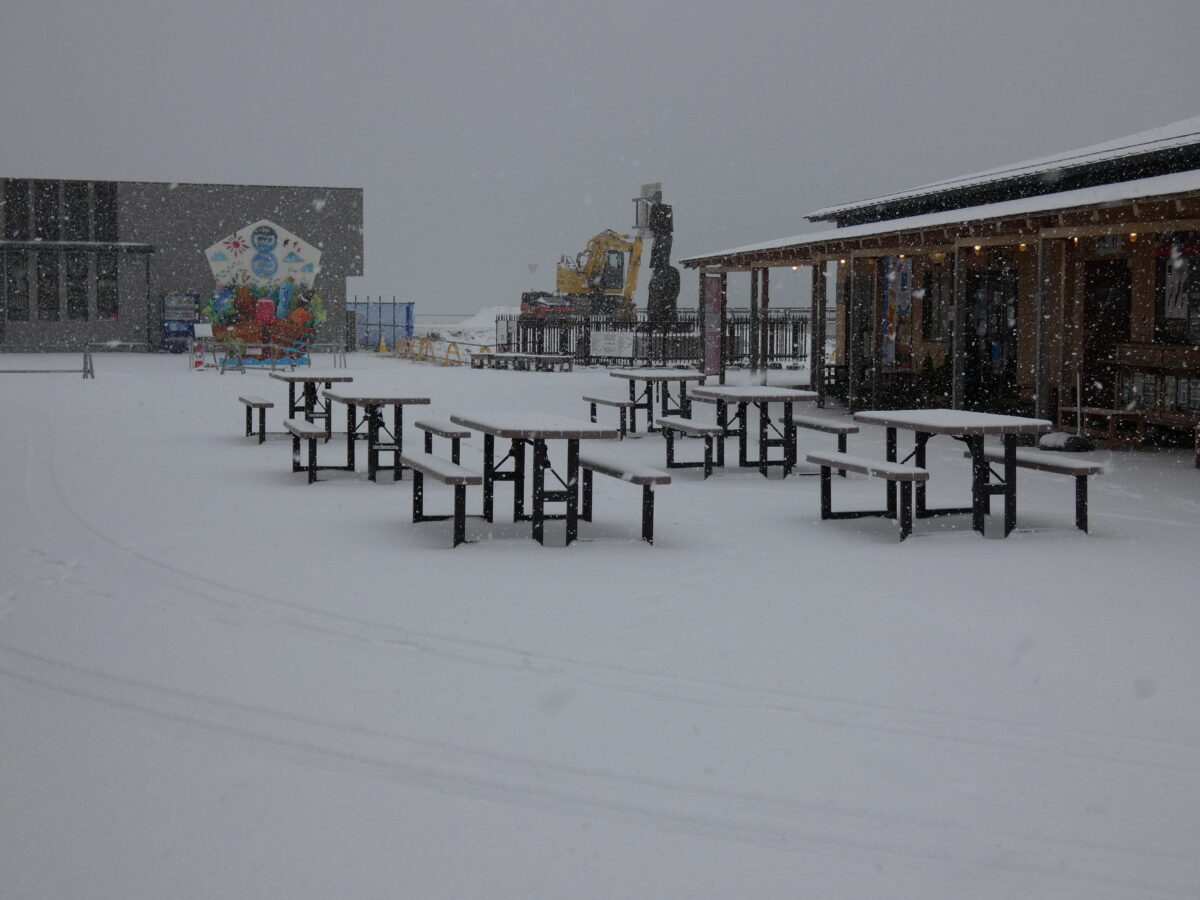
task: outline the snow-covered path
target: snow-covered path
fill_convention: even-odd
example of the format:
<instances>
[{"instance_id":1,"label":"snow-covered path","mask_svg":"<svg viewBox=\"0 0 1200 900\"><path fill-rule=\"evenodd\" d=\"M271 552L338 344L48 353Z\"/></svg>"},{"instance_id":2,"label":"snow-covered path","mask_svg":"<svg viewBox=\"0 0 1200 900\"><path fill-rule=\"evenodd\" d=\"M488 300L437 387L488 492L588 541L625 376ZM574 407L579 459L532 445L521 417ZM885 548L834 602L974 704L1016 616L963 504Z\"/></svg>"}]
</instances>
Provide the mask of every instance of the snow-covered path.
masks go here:
<instances>
[{"instance_id":1,"label":"snow-covered path","mask_svg":"<svg viewBox=\"0 0 1200 900\"><path fill-rule=\"evenodd\" d=\"M636 489L598 478L596 519L572 548L536 546L524 524L468 522L470 545L450 550L448 523L411 526L408 485L332 471L311 488L290 471L290 443L277 436L261 447L243 437L239 392L285 399L286 388L260 374L189 373L178 357L98 356L95 382L67 376L0 376L0 804L0 896L21 898L240 897L493 897L1150 898L1200 895L1200 741L1195 550L1200 532L1200 477L1184 451L1102 454L1111 472L1093 480L1090 536L1073 530L1070 480L1022 472L1020 530L1007 540L979 539L962 519L924 521L904 544L884 520L819 523L817 478L764 479L755 472L682 470L658 495L655 547L639 542ZM437 368L362 355L350 358L356 386L400 384L429 393L435 414L499 408L586 416L581 394L621 389L602 369L550 375ZM960 502L968 477L958 444L932 443L931 502ZM838 482L838 506L879 504L878 482ZM625 449L661 466L662 441L643 437ZM882 454L881 431L852 437L855 452ZM831 437L802 431L802 447L827 448ZM430 508L450 502L432 487Z\"/></svg>"}]
</instances>

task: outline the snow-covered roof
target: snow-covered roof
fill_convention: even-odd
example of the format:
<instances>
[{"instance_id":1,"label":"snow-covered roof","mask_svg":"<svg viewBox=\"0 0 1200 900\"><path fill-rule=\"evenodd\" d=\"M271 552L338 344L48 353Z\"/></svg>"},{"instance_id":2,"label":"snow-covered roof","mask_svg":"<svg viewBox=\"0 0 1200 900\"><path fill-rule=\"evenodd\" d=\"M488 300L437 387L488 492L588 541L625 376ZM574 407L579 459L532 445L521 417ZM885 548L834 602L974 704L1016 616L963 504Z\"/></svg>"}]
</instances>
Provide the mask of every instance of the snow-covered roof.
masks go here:
<instances>
[{"instance_id":1,"label":"snow-covered roof","mask_svg":"<svg viewBox=\"0 0 1200 900\"><path fill-rule=\"evenodd\" d=\"M1152 197L1167 196L1200 190L1200 169L1086 188L922 215L812 232L689 257L680 261L685 264L721 257L786 248L799 247L884 234L933 228L960 223L1010 218L1067 209L1086 207Z\"/></svg>"},{"instance_id":2,"label":"snow-covered roof","mask_svg":"<svg viewBox=\"0 0 1200 900\"><path fill-rule=\"evenodd\" d=\"M835 218L848 212L866 207L879 206L928 195L979 187L989 183L1034 176L1049 176L1058 171L1141 156L1151 153L1200 144L1200 117L1194 117L1109 141L1052 155L949 179L861 201L820 209L806 215L809 220L816 221Z\"/></svg>"}]
</instances>

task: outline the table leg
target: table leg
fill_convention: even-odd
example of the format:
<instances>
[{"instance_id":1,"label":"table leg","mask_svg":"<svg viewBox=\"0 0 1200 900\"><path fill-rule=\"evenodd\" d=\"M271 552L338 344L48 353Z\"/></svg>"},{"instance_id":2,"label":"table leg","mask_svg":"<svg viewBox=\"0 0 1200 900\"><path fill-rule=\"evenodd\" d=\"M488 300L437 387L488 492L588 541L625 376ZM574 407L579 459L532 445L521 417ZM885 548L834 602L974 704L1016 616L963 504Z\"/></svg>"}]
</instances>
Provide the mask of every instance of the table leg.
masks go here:
<instances>
[{"instance_id":1,"label":"table leg","mask_svg":"<svg viewBox=\"0 0 1200 900\"><path fill-rule=\"evenodd\" d=\"M972 457L972 528L981 534L985 533L984 521L990 505L988 464L983 452L983 435L970 435L965 438Z\"/></svg>"},{"instance_id":2,"label":"table leg","mask_svg":"<svg viewBox=\"0 0 1200 900\"><path fill-rule=\"evenodd\" d=\"M403 404L395 404L393 419L394 429L393 434L394 454L393 481L403 480L403 467L400 460L403 450Z\"/></svg>"},{"instance_id":3,"label":"table leg","mask_svg":"<svg viewBox=\"0 0 1200 900\"><path fill-rule=\"evenodd\" d=\"M289 407L288 418L294 417L297 413L302 411L302 407L297 405L296 398L296 382L288 382L288 401Z\"/></svg>"},{"instance_id":4,"label":"table leg","mask_svg":"<svg viewBox=\"0 0 1200 900\"><path fill-rule=\"evenodd\" d=\"M926 469L926 446L931 434L924 432L917 432L916 437L914 455L915 466L922 469ZM918 481L915 486L915 513L918 518L924 517L926 509L926 481Z\"/></svg>"},{"instance_id":5,"label":"table leg","mask_svg":"<svg viewBox=\"0 0 1200 900\"><path fill-rule=\"evenodd\" d=\"M728 408L725 401L717 401L716 408L717 425L722 428L722 434L717 437L716 460L717 467L724 468L725 464L725 430L728 424L727 420Z\"/></svg>"},{"instance_id":6,"label":"table leg","mask_svg":"<svg viewBox=\"0 0 1200 900\"><path fill-rule=\"evenodd\" d=\"M691 404L687 389L687 381L680 381L680 401L679 399L681 413L684 418L691 419Z\"/></svg>"},{"instance_id":7,"label":"table leg","mask_svg":"<svg viewBox=\"0 0 1200 900\"><path fill-rule=\"evenodd\" d=\"M898 454L897 439L897 429L889 426L886 430L886 460L893 463L897 461ZM886 510L889 518L895 518L897 510L897 483L888 479L886 489Z\"/></svg>"},{"instance_id":8,"label":"table leg","mask_svg":"<svg viewBox=\"0 0 1200 900\"><path fill-rule=\"evenodd\" d=\"M769 438L769 424L768 403L755 403L758 414L759 432L758 467L760 472L764 477L768 477L769 468L768 463L767 443Z\"/></svg>"},{"instance_id":9,"label":"table leg","mask_svg":"<svg viewBox=\"0 0 1200 900\"><path fill-rule=\"evenodd\" d=\"M636 433L636 421L637 405L639 401L636 390L634 379L628 379L629 391L629 399L634 405L629 409L630 419L629 430L631 434Z\"/></svg>"},{"instance_id":10,"label":"table leg","mask_svg":"<svg viewBox=\"0 0 1200 900\"><path fill-rule=\"evenodd\" d=\"M353 472L356 465L356 424L357 410L355 404L347 404L347 470Z\"/></svg>"},{"instance_id":11,"label":"table leg","mask_svg":"<svg viewBox=\"0 0 1200 900\"><path fill-rule=\"evenodd\" d=\"M533 479L532 502L533 506L532 519L532 537L540 543L544 543L544 514L545 472L549 465L547 457L547 449L545 441L540 439L533 442Z\"/></svg>"},{"instance_id":12,"label":"table leg","mask_svg":"<svg viewBox=\"0 0 1200 900\"><path fill-rule=\"evenodd\" d=\"M326 443L332 438L332 419L331 414L332 404L332 400L325 399L323 404L322 411L326 427ZM332 390L332 382L325 382L324 386L326 390ZM314 389L314 395L316 394Z\"/></svg>"},{"instance_id":13,"label":"table leg","mask_svg":"<svg viewBox=\"0 0 1200 900\"><path fill-rule=\"evenodd\" d=\"M566 531L565 544L569 545L576 540L578 535L579 469L579 439L572 439L568 441L567 454L567 490Z\"/></svg>"},{"instance_id":14,"label":"table leg","mask_svg":"<svg viewBox=\"0 0 1200 900\"><path fill-rule=\"evenodd\" d=\"M381 419L380 409L376 404L364 406L367 418L367 455L368 475L369 481L376 481L378 468L378 460L379 452L378 448Z\"/></svg>"},{"instance_id":15,"label":"table leg","mask_svg":"<svg viewBox=\"0 0 1200 900\"><path fill-rule=\"evenodd\" d=\"M738 411L736 415L739 422L739 467L749 467L748 454L748 402L738 402L737 407Z\"/></svg>"},{"instance_id":16,"label":"table leg","mask_svg":"<svg viewBox=\"0 0 1200 900\"><path fill-rule=\"evenodd\" d=\"M786 464L785 475L792 472L796 464L798 455L797 444L797 430L793 418L793 404L790 400L784 403Z\"/></svg>"},{"instance_id":17,"label":"table leg","mask_svg":"<svg viewBox=\"0 0 1200 900\"><path fill-rule=\"evenodd\" d=\"M1017 438L1016 434L1005 434L1003 438L1004 454L1004 499L1005 503L1004 522L1004 533L1006 537L1015 527L1017 498L1016 491L1016 456Z\"/></svg>"},{"instance_id":18,"label":"table leg","mask_svg":"<svg viewBox=\"0 0 1200 900\"><path fill-rule=\"evenodd\" d=\"M514 522L519 521L525 518L525 500L526 480L525 459L526 461L525 444L524 440L513 440L511 446L511 453L514 463L513 480L514 484Z\"/></svg>"},{"instance_id":19,"label":"table leg","mask_svg":"<svg viewBox=\"0 0 1200 900\"><path fill-rule=\"evenodd\" d=\"M489 523L493 522L494 488L495 483L494 478L495 465L494 454L495 439L493 435L484 433L484 440L483 505L483 518Z\"/></svg>"}]
</instances>

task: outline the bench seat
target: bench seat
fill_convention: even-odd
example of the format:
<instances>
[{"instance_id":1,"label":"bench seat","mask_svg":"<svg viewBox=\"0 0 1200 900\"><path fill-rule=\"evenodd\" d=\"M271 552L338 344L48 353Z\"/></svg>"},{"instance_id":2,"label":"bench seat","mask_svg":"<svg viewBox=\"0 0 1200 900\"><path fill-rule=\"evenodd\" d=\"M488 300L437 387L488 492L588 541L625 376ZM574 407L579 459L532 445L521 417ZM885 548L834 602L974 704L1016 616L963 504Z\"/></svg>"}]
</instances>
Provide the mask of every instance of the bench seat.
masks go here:
<instances>
[{"instance_id":1,"label":"bench seat","mask_svg":"<svg viewBox=\"0 0 1200 900\"><path fill-rule=\"evenodd\" d=\"M414 423L414 427L425 432L424 443L425 454L433 454L433 436L449 439L452 443L452 463L460 464L460 454L461 440L471 438L472 432L446 419L424 418Z\"/></svg>"},{"instance_id":2,"label":"bench seat","mask_svg":"<svg viewBox=\"0 0 1200 900\"><path fill-rule=\"evenodd\" d=\"M859 433L859 426L851 422L846 422L831 418L808 416L799 416L793 415L792 422L797 427L809 429L831 434L844 435Z\"/></svg>"},{"instance_id":3,"label":"bench seat","mask_svg":"<svg viewBox=\"0 0 1200 900\"><path fill-rule=\"evenodd\" d=\"M638 406L637 401L629 399L586 395L581 398L590 405L590 422L597 423L597 406L605 406L617 408L619 412L619 429L620 439L627 437L629 420L633 412Z\"/></svg>"},{"instance_id":4,"label":"bench seat","mask_svg":"<svg viewBox=\"0 0 1200 900\"><path fill-rule=\"evenodd\" d=\"M258 409L258 444L265 442L265 420L266 410L274 407L274 402L255 395L245 395L238 398L245 407L245 436L254 436L252 415L254 410Z\"/></svg>"},{"instance_id":5,"label":"bench seat","mask_svg":"<svg viewBox=\"0 0 1200 900\"><path fill-rule=\"evenodd\" d=\"M453 519L453 547L465 542L465 509L466 489L467 485L481 485L484 481L482 475L453 462L429 453L417 454L400 454L399 462L413 471L412 514L414 523ZM424 512L423 502L424 494L424 480L426 476L454 488L454 510L452 515L429 515Z\"/></svg>"},{"instance_id":6,"label":"bench seat","mask_svg":"<svg viewBox=\"0 0 1200 900\"><path fill-rule=\"evenodd\" d=\"M894 462L841 453L809 453L806 458L808 462L827 468L834 467L870 476L898 482L928 481L929 474L928 470Z\"/></svg>"},{"instance_id":7,"label":"bench seat","mask_svg":"<svg viewBox=\"0 0 1200 900\"><path fill-rule=\"evenodd\" d=\"M884 510L852 511L832 511L831 495L832 487L831 469L847 470L897 483L900 489L899 520L901 541L912 532L913 508L913 483L928 481L929 474L927 470L899 463L840 453L809 453L806 458L808 462L820 466L821 477L821 519L857 518L871 516L895 518L897 514L889 500L889 508Z\"/></svg>"},{"instance_id":8,"label":"bench seat","mask_svg":"<svg viewBox=\"0 0 1200 900\"><path fill-rule=\"evenodd\" d=\"M1076 525L1078 529L1087 532L1088 491L1087 480L1089 476L1103 473L1106 469L1101 463L1069 456L1061 452L1019 447L1015 452L1016 467L1069 476L1076 478ZM1004 464L1004 450L1000 447L989 446L984 448L984 458L991 463Z\"/></svg>"},{"instance_id":9,"label":"bench seat","mask_svg":"<svg viewBox=\"0 0 1200 900\"><path fill-rule=\"evenodd\" d=\"M298 472L302 470L301 461L300 440L308 440L308 456L307 467L309 485L316 481L317 461L317 452L316 443L317 439L324 439L326 434L324 425L311 422L304 419L288 419L283 422L284 429L292 434L293 452L292 472Z\"/></svg>"},{"instance_id":10,"label":"bench seat","mask_svg":"<svg viewBox=\"0 0 1200 900\"><path fill-rule=\"evenodd\" d=\"M680 468L703 467L705 480L711 475L713 468L713 451L714 439L724 439L726 431L722 425L702 423L687 419L673 417L656 419L656 424L660 429L666 440L666 468ZM704 439L704 461L679 462L674 458L674 441L677 433Z\"/></svg>"},{"instance_id":11,"label":"bench seat","mask_svg":"<svg viewBox=\"0 0 1200 900\"><path fill-rule=\"evenodd\" d=\"M590 447L587 452L580 452L579 465L582 472L582 508L579 517L590 522L592 517L593 473L598 473L642 487L642 539L653 545L654 487L671 483L670 474L630 459L624 454L608 451L604 448Z\"/></svg>"}]
</instances>

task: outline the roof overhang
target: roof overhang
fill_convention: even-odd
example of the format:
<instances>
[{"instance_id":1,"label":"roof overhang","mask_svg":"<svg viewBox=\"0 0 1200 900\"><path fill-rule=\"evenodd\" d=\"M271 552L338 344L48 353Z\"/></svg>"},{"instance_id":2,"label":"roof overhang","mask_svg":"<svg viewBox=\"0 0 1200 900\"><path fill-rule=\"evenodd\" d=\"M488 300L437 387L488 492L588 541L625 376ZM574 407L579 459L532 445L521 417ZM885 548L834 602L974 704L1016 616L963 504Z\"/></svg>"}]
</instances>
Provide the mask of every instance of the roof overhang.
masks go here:
<instances>
[{"instance_id":1,"label":"roof overhang","mask_svg":"<svg viewBox=\"0 0 1200 900\"><path fill-rule=\"evenodd\" d=\"M1114 207L1134 201L1145 202L1174 199L1186 194L1200 195L1200 169L1185 172L1087 188L905 218L808 233L685 258L679 262L689 268L713 267L732 269L771 265L807 264L838 257L852 251L882 246L882 238L901 246L905 241L914 246L947 243L966 237L986 237L1001 234L1029 234L1031 239L1041 230L1057 226L1045 218ZM1091 221L1089 230L1102 234L1107 226ZM1112 226L1113 234L1121 229Z\"/></svg>"}]
</instances>

